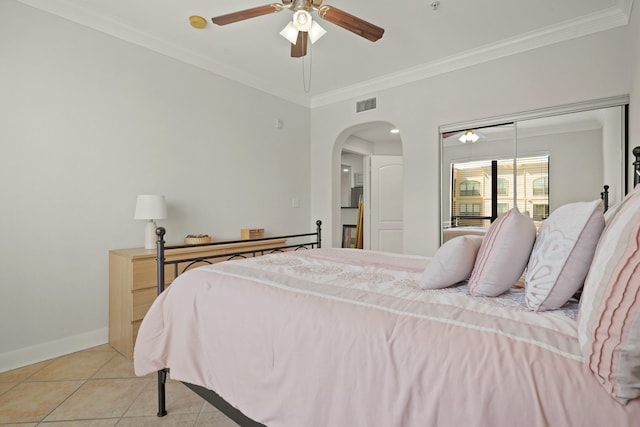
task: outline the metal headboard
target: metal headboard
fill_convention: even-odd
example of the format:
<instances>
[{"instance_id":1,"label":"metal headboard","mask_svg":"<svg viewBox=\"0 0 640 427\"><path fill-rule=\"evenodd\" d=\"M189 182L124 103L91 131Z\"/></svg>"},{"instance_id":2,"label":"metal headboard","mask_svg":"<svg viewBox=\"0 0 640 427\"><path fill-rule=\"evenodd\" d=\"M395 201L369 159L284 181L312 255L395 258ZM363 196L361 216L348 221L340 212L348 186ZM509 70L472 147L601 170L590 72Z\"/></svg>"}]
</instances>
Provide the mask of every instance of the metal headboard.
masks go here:
<instances>
[{"instance_id":1,"label":"metal headboard","mask_svg":"<svg viewBox=\"0 0 640 427\"><path fill-rule=\"evenodd\" d=\"M156 230L157 240L157 291L158 295L164 290L165 284L165 266L169 265L173 265L174 269L174 279L179 275L195 264L201 263L212 264L214 260L222 258L229 260L237 258L244 258L258 256L268 253L282 252L290 250L294 250L316 248L321 248L321 229L322 221L318 220L316 223L316 231L312 233L305 233L261 238L213 242L200 244L166 245L164 239L166 232L165 228L159 226ZM215 255L192 257L187 256L180 258L169 260L165 259L165 253L174 249L201 247L207 248L237 243L256 242L266 242L287 239L298 239L311 237L309 241L266 248L267 249L257 249L243 250ZM180 272L179 265L187 263Z\"/></svg>"}]
</instances>

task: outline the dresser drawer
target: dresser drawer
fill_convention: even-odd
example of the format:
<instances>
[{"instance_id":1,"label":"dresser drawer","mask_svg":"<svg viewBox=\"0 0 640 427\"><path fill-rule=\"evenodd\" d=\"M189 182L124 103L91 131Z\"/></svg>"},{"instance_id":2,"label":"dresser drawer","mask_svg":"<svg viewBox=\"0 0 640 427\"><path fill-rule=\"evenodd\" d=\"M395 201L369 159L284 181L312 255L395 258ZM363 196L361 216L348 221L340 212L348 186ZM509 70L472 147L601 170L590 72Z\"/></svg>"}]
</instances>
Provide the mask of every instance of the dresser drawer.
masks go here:
<instances>
[{"instance_id":1,"label":"dresser drawer","mask_svg":"<svg viewBox=\"0 0 640 427\"><path fill-rule=\"evenodd\" d=\"M154 287L146 289L137 291L132 293L132 304L133 308L132 317L132 321L142 320L148 310L155 299L157 294L157 289Z\"/></svg>"},{"instance_id":2,"label":"dresser drawer","mask_svg":"<svg viewBox=\"0 0 640 427\"><path fill-rule=\"evenodd\" d=\"M154 258L153 260L135 261L132 266L133 271L132 272L133 277L132 290L136 291L150 287L157 287L157 264ZM169 284L174 278L175 274L174 265L165 265L165 285Z\"/></svg>"},{"instance_id":3,"label":"dresser drawer","mask_svg":"<svg viewBox=\"0 0 640 427\"><path fill-rule=\"evenodd\" d=\"M132 266L133 283L132 289L137 290L155 286L157 284L156 273L156 268L157 268L155 260L146 260L142 261L135 261Z\"/></svg>"}]
</instances>

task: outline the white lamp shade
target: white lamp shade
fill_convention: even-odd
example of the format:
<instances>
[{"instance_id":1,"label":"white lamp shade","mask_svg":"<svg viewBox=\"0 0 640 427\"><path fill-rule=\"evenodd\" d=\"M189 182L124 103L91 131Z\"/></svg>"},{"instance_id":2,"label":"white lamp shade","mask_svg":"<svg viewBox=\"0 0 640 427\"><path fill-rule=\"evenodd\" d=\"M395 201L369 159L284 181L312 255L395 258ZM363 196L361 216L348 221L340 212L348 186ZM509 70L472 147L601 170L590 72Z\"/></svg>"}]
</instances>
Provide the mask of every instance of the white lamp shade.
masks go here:
<instances>
[{"instance_id":1,"label":"white lamp shade","mask_svg":"<svg viewBox=\"0 0 640 427\"><path fill-rule=\"evenodd\" d=\"M326 32L317 22L313 20L311 15L306 10L300 10L294 13L293 20L279 33L294 45L295 43L296 45L299 31L307 32L310 40L312 44L321 38Z\"/></svg>"},{"instance_id":2,"label":"white lamp shade","mask_svg":"<svg viewBox=\"0 0 640 427\"><path fill-rule=\"evenodd\" d=\"M163 219L167 218L167 211L165 199L164 195L138 195L135 211L134 219L143 220L148 220Z\"/></svg>"},{"instance_id":3,"label":"white lamp shade","mask_svg":"<svg viewBox=\"0 0 640 427\"><path fill-rule=\"evenodd\" d=\"M288 24L280 33L283 37L287 39L290 43L295 44L296 44L298 35L298 30L292 22L289 22Z\"/></svg>"},{"instance_id":4,"label":"white lamp shade","mask_svg":"<svg viewBox=\"0 0 640 427\"><path fill-rule=\"evenodd\" d=\"M313 22L310 29L308 33L310 41L313 44L318 40L325 34L326 34L326 30L319 25L316 21L313 21Z\"/></svg>"}]
</instances>

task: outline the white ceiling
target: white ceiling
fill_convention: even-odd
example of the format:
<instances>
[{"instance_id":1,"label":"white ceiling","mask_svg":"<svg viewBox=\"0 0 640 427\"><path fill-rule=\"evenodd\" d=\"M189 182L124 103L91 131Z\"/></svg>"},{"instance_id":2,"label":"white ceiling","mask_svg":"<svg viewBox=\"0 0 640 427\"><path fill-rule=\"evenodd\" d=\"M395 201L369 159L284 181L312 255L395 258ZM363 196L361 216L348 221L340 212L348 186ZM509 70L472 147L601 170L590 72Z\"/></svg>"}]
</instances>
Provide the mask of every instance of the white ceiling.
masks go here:
<instances>
[{"instance_id":1,"label":"white ceiling","mask_svg":"<svg viewBox=\"0 0 640 427\"><path fill-rule=\"evenodd\" d=\"M438 10L431 9L432 0L325 0L329 4L384 28L386 33L379 42L372 43L326 21L318 19L328 33L312 47L311 53L305 60L290 58L290 44L278 34L292 16L289 10L223 26L211 25L210 17L268 4L268 0L17 0L24 3L203 68L250 86L303 105L315 106L354 96L363 96L373 91L553 43L627 24L633 0L441 0ZM188 19L189 15L202 15L210 23L202 30L191 28ZM303 64L311 68L311 90L306 94L303 84Z\"/></svg>"},{"instance_id":2,"label":"white ceiling","mask_svg":"<svg viewBox=\"0 0 640 427\"><path fill-rule=\"evenodd\" d=\"M391 130L394 129L392 125L388 123L374 122L376 123L369 123L355 131L352 135L363 140L375 143L379 142L386 143L384 142L401 143L401 133L391 133Z\"/></svg>"}]
</instances>

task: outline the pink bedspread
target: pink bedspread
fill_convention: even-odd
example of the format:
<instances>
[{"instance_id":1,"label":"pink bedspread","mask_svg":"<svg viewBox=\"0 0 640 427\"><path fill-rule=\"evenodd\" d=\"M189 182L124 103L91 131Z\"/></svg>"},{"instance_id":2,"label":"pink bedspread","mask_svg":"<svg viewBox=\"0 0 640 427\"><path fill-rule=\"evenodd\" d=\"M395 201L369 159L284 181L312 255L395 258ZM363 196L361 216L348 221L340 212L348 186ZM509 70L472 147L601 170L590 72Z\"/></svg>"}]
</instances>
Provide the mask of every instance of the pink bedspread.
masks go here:
<instances>
[{"instance_id":1,"label":"pink bedspread","mask_svg":"<svg viewBox=\"0 0 640 427\"><path fill-rule=\"evenodd\" d=\"M640 399L623 406L608 395L583 364L576 336L576 305L552 312L534 313L524 307L522 291L515 289L499 298L468 297L465 286L436 291L420 291L417 280L429 259L348 249L316 249L222 263L189 271L178 278L154 303L142 323L134 351L135 372L141 376L168 366L172 378L210 388L251 418L272 427L353 426L640 426Z\"/></svg>"}]
</instances>

